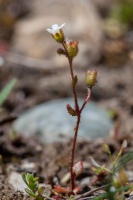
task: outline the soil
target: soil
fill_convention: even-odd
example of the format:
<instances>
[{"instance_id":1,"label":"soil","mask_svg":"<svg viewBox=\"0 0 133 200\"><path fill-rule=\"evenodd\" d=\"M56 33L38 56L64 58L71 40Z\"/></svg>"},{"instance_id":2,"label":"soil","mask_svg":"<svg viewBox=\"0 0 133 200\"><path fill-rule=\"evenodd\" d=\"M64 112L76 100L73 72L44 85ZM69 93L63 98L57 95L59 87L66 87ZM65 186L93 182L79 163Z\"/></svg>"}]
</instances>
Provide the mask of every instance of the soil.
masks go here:
<instances>
[{"instance_id":1,"label":"soil","mask_svg":"<svg viewBox=\"0 0 133 200\"><path fill-rule=\"evenodd\" d=\"M68 97L72 96L71 91L71 87L66 77L68 77L68 68L55 70L51 69L43 69L20 65L14 65L9 62L0 67L0 90L13 77L17 78L18 82L12 93L3 106L3 110L0 121L0 200L30 200L32 198L22 192L16 190L9 182L9 177L12 172L19 172L33 173L39 178L39 182L51 187L53 189L55 185L60 185L63 177L69 170L69 166L71 150L71 145L72 141L66 144L57 143L44 145L36 138L31 138L27 139L22 136L18 137L14 136L11 132L11 122L25 110L43 102L53 99ZM75 162L79 161L83 161L85 167L82 174L75 180L76 185L81 187L81 195L106 183L100 181L95 182L96 175L92 169L92 165L90 161L90 156L94 158L98 164L110 167L110 162L107 153L103 152L102 145L105 143L109 145L112 155L116 156L124 139L127 139L128 146L125 152L131 152L133 147L133 122L133 92L132 88L133 80L133 58L131 58L131 54L133 54L133 50L129 43L125 43L125 38L116 39L116 40L105 38L103 46L103 55L97 64L98 78L98 82L93 91L92 100L96 101L98 105L109 109L114 112L114 129L109 136L107 132L107 139L100 139L88 142L85 141L77 142L75 158ZM86 69L79 69L79 68L74 71L81 79L78 86L78 93L79 97L84 97L86 93L86 87L83 88L84 74ZM117 45L121 43L126 47L114 51L113 47L114 41ZM133 165L127 165L125 169L131 174L129 178L133 177ZM35 167L31 169L22 167L24 162L33 163ZM11 42L12 28L11 29L3 40L4 42L6 40ZM100 194L104 190L99 190L98 192L94 192L92 195ZM70 186L70 180L62 185L65 186ZM27 8L26 10L22 10L22 16L28 12ZM8 119L3 122L4 117ZM88 178L86 182L84 178ZM4 31L6 30L4 26ZM109 44L110 50L108 47Z\"/></svg>"}]
</instances>

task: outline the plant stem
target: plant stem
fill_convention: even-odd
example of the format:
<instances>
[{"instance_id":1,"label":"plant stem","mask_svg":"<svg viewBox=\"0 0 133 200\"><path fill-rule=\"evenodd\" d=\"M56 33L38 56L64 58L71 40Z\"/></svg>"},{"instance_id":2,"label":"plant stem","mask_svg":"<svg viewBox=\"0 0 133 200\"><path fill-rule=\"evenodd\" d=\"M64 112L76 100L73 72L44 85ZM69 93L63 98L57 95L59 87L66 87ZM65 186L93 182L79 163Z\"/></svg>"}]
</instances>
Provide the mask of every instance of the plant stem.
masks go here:
<instances>
[{"instance_id":1,"label":"plant stem","mask_svg":"<svg viewBox=\"0 0 133 200\"><path fill-rule=\"evenodd\" d=\"M87 103L90 99L91 94L91 90L92 89L88 88L88 93L86 99L83 104L80 110L80 114L81 113Z\"/></svg>"},{"instance_id":2,"label":"plant stem","mask_svg":"<svg viewBox=\"0 0 133 200\"><path fill-rule=\"evenodd\" d=\"M79 108L77 96L75 85L76 84L73 84L74 77L72 65L72 59L68 57L70 69L70 75L72 87L74 98L75 105L75 109L77 113L79 112Z\"/></svg>"},{"instance_id":3,"label":"plant stem","mask_svg":"<svg viewBox=\"0 0 133 200\"><path fill-rule=\"evenodd\" d=\"M76 112L79 112L79 109L77 95L75 85L73 83L74 75L73 71L72 64L73 59L69 57L69 55L66 48L65 42L62 43L62 44L65 50L67 58L68 58L70 70L70 76L72 87L73 94L74 96L75 108Z\"/></svg>"},{"instance_id":4,"label":"plant stem","mask_svg":"<svg viewBox=\"0 0 133 200\"><path fill-rule=\"evenodd\" d=\"M70 163L70 167L71 181L71 186L72 192L75 187L74 178L75 180L75 175L73 171L74 160L75 150L77 138L78 132L80 121L80 116L81 118L80 114L80 112L77 117L77 119L76 126L74 130L75 130L73 141L72 146L71 159Z\"/></svg>"},{"instance_id":5,"label":"plant stem","mask_svg":"<svg viewBox=\"0 0 133 200\"><path fill-rule=\"evenodd\" d=\"M91 90L92 89L88 88L88 93L86 98L81 108L79 109L78 101L77 96L76 88L76 84L74 84L74 76L72 64L73 59L71 58L70 57L67 51L65 42L62 43L62 44L64 48L66 55L68 59L70 71L70 77L72 86L72 90L74 98L75 106L75 110L77 114L77 120L76 125L74 129L74 131L75 131L73 140L72 145L71 157L70 166L71 183L71 187L72 191L74 190L75 186L75 181L74 183L75 175L73 171L74 162L75 150L77 139L77 138L79 127L81 116L81 114L85 106L89 100L91 95Z\"/></svg>"},{"instance_id":6,"label":"plant stem","mask_svg":"<svg viewBox=\"0 0 133 200\"><path fill-rule=\"evenodd\" d=\"M72 192L75 187L75 183L74 182L75 176L73 170L74 160L75 150L77 138L79 127L81 116L82 111L89 100L90 98L91 93L91 89L89 87L88 91L88 94L86 99L83 104L80 110L78 110L80 111L76 113L78 114L77 116L77 120L76 125L74 129L75 130L73 142L72 147L72 152L71 157L70 168L71 180L71 184Z\"/></svg>"}]
</instances>

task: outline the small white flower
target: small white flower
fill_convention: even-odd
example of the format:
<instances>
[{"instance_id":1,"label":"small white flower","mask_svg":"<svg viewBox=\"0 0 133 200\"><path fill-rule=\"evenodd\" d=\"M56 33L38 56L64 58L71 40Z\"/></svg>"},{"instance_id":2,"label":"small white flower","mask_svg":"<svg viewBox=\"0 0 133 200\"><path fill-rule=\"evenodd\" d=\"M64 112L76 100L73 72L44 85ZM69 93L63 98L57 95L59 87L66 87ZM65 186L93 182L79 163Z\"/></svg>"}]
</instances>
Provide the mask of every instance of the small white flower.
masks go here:
<instances>
[{"instance_id":1,"label":"small white flower","mask_svg":"<svg viewBox=\"0 0 133 200\"><path fill-rule=\"evenodd\" d=\"M63 25L59 26L56 24L52 25L51 28L50 30L50 28L46 29L53 37L57 42L62 43L64 40L64 35L62 29L62 28L65 24L66 23L62 24Z\"/></svg>"},{"instance_id":2,"label":"small white flower","mask_svg":"<svg viewBox=\"0 0 133 200\"><path fill-rule=\"evenodd\" d=\"M60 28L61 30L62 28L65 24L64 22L61 26L59 26L56 24L52 25L51 28L50 30L50 28L46 29L47 31L53 35L54 35L59 32Z\"/></svg>"}]
</instances>

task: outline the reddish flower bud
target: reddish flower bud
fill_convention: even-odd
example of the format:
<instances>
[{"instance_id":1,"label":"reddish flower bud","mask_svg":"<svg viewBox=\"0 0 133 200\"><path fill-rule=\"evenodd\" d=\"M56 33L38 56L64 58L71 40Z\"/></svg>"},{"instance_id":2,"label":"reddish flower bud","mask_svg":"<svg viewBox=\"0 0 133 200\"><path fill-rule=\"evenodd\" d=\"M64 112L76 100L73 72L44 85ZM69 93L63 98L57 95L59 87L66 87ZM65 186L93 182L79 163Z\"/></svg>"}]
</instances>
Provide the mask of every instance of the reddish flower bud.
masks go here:
<instances>
[{"instance_id":1,"label":"reddish flower bud","mask_svg":"<svg viewBox=\"0 0 133 200\"><path fill-rule=\"evenodd\" d=\"M68 54L70 58L73 58L77 55L78 51L78 42L74 40L70 40L66 39L66 47Z\"/></svg>"},{"instance_id":2,"label":"reddish flower bud","mask_svg":"<svg viewBox=\"0 0 133 200\"><path fill-rule=\"evenodd\" d=\"M79 175L83 172L83 163L80 161L76 163L75 164L73 167L73 171L77 177Z\"/></svg>"}]
</instances>

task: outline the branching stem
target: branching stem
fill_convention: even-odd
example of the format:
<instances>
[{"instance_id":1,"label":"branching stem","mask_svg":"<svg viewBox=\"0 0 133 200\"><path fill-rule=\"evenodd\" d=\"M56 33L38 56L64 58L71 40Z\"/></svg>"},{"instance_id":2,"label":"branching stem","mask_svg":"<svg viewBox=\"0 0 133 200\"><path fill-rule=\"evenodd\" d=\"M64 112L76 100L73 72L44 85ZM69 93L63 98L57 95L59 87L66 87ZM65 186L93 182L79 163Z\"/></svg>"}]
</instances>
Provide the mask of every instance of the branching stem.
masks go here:
<instances>
[{"instance_id":1,"label":"branching stem","mask_svg":"<svg viewBox=\"0 0 133 200\"><path fill-rule=\"evenodd\" d=\"M64 41L62 44L64 48L66 55L66 56L68 59L70 71L70 76L72 88L73 96L74 96L75 110L77 114L77 120L76 125L74 129L74 136L72 144L71 158L70 165L71 184L71 188L72 190L73 191L75 187L75 181L74 183L75 175L73 171L74 162L75 150L77 139L77 138L79 127L80 122L81 118L81 114L85 106L90 99L91 94L91 90L89 87L88 90L87 96L82 106L80 107L82 108L79 108L77 95L76 88L76 84L74 84L74 78L73 67L72 62L73 60L69 55L67 51L66 45Z\"/></svg>"}]
</instances>

